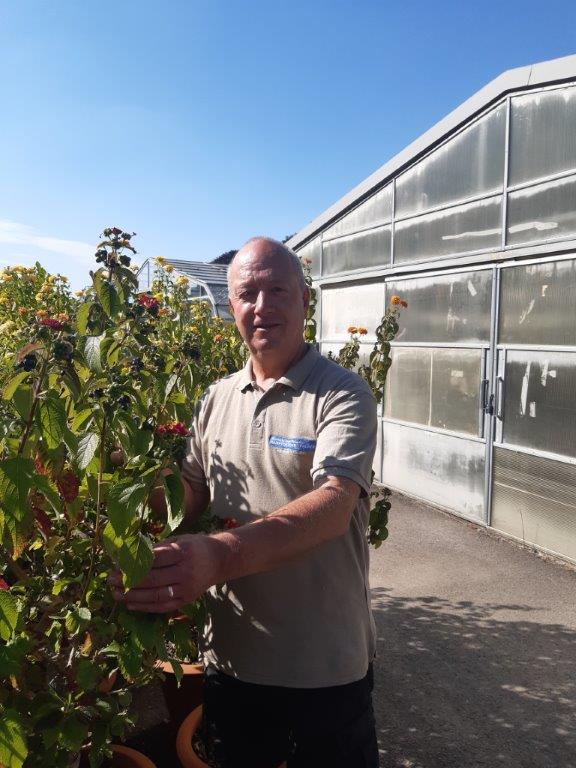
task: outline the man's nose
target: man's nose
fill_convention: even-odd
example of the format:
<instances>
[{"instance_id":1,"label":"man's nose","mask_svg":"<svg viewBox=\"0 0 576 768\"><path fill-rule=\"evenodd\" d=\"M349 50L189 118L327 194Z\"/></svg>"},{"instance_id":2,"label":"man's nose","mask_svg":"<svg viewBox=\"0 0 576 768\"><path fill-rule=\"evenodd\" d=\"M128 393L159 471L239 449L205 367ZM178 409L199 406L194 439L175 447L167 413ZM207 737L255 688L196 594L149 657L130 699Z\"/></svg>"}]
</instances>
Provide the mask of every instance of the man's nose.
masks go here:
<instances>
[{"instance_id":1,"label":"man's nose","mask_svg":"<svg viewBox=\"0 0 576 768\"><path fill-rule=\"evenodd\" d=\"M270 306L270 296L268 292L262 290L258 292L255 305L255 312L258 313L266 312L266 311Z\"/></svg>"}]
</instances>

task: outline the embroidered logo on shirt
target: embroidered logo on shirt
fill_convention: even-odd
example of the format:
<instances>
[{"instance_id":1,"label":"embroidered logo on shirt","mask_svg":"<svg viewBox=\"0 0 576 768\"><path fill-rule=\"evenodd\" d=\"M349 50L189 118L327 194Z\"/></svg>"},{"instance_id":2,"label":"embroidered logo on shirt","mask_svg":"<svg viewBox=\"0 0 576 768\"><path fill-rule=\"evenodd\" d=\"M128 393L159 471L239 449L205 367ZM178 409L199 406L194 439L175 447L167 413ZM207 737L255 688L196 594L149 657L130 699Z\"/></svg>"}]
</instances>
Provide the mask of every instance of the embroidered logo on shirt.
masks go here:
<instances>
[{"instance_id":1,"label":"embroidered logo on shirt","mask_svg":"<svg viewBox=\"0 0 576 768\"><path fill-rule=\"evenodd\" d=\"M291 438L277 435L272 435L269 439L269 443L270 447L286 452L297 453L307 453L314 452L316 445L316 440L302 437Z\"/></svg>"}]
</instances>

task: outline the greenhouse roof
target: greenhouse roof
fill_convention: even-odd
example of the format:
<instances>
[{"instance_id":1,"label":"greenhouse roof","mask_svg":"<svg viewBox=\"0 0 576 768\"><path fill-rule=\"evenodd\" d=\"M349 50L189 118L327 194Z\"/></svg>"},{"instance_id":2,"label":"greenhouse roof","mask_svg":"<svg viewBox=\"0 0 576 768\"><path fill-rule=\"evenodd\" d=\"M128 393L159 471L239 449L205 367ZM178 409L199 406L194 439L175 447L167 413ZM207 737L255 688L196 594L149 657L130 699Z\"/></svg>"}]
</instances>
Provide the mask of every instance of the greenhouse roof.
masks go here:
<instances>
[{"instance_id":1,"label":"greenhouse roof","mask_svg":"<svg viewBox=\"0 0 576 768\"><path fill-rule=\"evenodd\" d=\"M375 190L383 185L405 168L475 116L510 92L576 79L576 55L569 56L506 71L486 85L404 149L293 236L287 243L288 247L297 248L322 229Z\"/></svg>"}]
</instances>

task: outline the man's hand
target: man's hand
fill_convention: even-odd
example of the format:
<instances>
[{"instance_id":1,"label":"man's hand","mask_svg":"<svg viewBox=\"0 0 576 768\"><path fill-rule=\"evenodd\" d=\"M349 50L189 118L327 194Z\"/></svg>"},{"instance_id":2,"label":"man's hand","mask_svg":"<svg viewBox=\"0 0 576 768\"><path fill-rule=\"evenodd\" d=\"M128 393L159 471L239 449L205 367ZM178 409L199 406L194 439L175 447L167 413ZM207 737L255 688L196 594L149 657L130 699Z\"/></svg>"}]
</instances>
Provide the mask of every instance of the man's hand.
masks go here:
<instances>
[{"instance_id":1,"label":"man's hand","mask_svg":"<svg viewBox=\"0 0 576 768\"><path fill-rule=\"evenodd\" d=\"M154 548L154 561L152 569L145 579L136 587L124 592L122 588L122 578L118 572L111 575L110 581L115 599L126 604L127 609L155 613L163 613L174 612L193 602L211 586L219 581L219 544L217 540L203 534L189 534L157 544Z\"/></svg>"}]
</instances>

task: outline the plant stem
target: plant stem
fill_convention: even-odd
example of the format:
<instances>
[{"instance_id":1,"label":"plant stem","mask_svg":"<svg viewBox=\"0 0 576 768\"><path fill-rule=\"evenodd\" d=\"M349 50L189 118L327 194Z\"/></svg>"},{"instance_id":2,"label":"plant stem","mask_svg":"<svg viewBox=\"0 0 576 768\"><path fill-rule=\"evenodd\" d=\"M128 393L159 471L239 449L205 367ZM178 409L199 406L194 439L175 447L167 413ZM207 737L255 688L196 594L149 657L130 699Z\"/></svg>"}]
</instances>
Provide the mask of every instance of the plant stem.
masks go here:
<instances>
[{"instance_id":1,"label":"plant stem","mask_svg":"<svg viewBox=\"0 0 576 768\"><path fill-rule=\"evenodd\" d=\"M44 362L38 379L34 388L33 396L33 400L23 436L22 437L18 450L18 456L21 456L24 450L28 438L32 429L35 414L38 402L39 402L39 394L48 366L48 357Z\"/></svg>"},{"instance_id":2,"label":"plant stem","mask_svg":"<svg viewBox=\"0 0 576 768\"><path fill-rule=\"evenodd\" d=\"M100 438L100 444L99 467L97 482L96 517L94 533L90 555L90 564L86 581L82 593L81 602L84 601L92 577L96 552L99 545L99 535L101 512L101 496L102 480L105 450L105 442L107 426L107 415L104 413Z\"/></svg>"}]
</instances>

